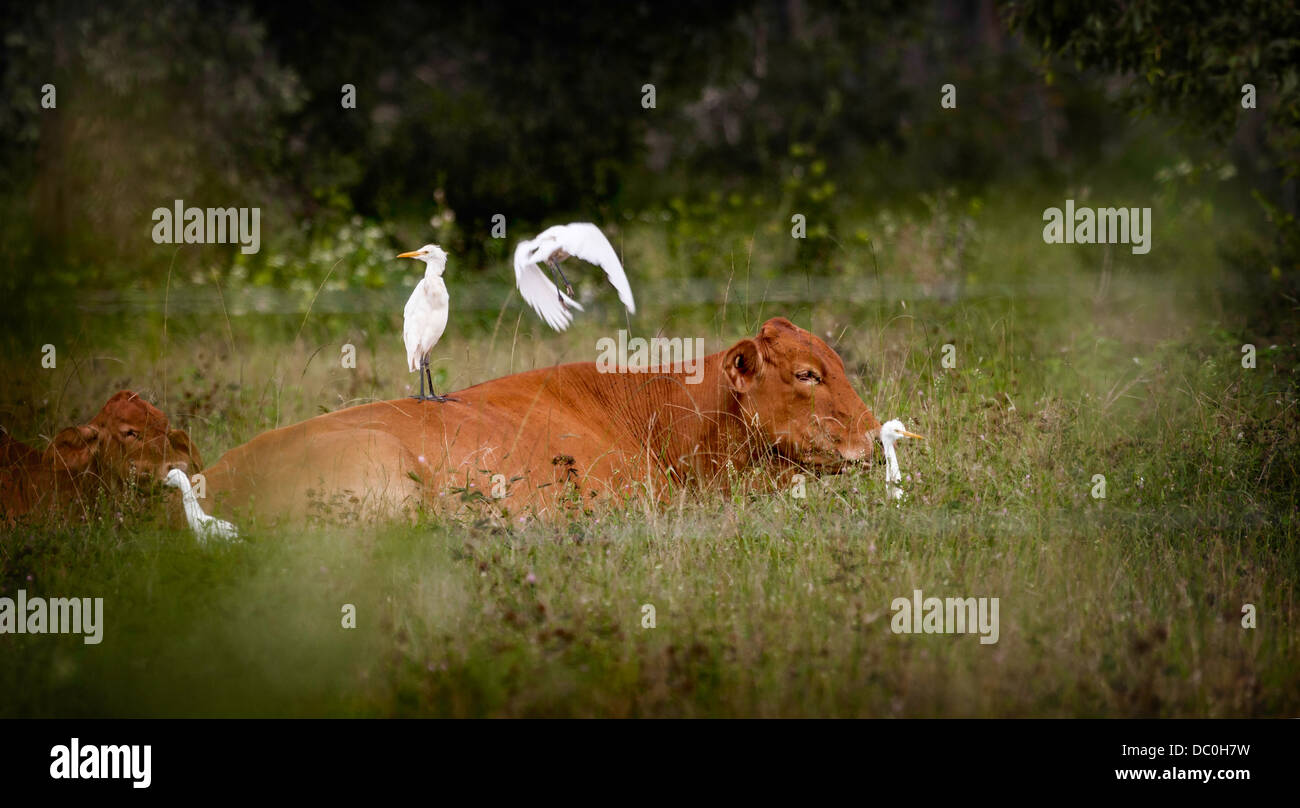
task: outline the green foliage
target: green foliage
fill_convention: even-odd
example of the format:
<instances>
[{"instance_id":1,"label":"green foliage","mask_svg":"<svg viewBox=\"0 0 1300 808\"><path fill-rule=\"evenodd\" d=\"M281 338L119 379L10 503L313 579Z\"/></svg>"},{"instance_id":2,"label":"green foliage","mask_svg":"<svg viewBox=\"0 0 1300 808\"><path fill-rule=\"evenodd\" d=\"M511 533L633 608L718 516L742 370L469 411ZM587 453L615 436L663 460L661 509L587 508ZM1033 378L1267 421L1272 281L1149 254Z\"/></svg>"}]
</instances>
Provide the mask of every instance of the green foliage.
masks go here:
<instances>
[{"instance_id":1,"label":"green foliage","mask_svg":"<svg viewBox=\"0 0 1300 808\"><path fill-rule=\"evenodd\" d=\"M0 130L12 144L0 158L10 179L8 203L26 214L19 220L30 226L27 257L49 267L78 262L77 280L103 283L130 265L138 270L142 253L155 272L169 264L170 252L150 242L150 211L178 199L202 206L261 206L267 216L292 205L282 162L289 156L282 122L305 102L296 74L278 61L266 41L265 26L247 10L223 6L213 9L183 0L163 5L135 1L110 7L91 4L58 8L36 3L6 26L5 49L16 57L4 74ZM46 111L31 102L46 81L58 89L58 108ZM21 285L41 280L21 277L8 279Z\"/></svg>"},{"instance_id":2,"label":"green foliage","mask_svg":"<svg viewBox=\"0 0 1300 808\"><path fill-rule=\"evenodd\" d=\"M797 143L791 146L787 167L784 172L783 189L786 196L785 210L791 215L798 214L806 218L806 234L796 241L796 263L800 268L814 272L828 270L836 246L833 234L836 229L837 205L837 184L827 169L827 160L817 155L814 145Z\"/></svg>"},{"instance_id":3,"label":"green foliage","mask_svg":"<svg viewBox=\"0 0 1300 808\"><path fill-rule=\"evenodd\" d=\"M772 211L771 200L762 194L745 195L738 191L729 193L716 190L690 197L680 196L671 198L661 216L667 225L667 247L674 273L678 277L718 277L733 268L747 266L753 229L766 219Z\"/></svg>"},{"instance_id":4,"label":"green foliage","mask_svg":"<svg viewBox=\"0 0 1300 808\"><path fill-rule=\"evenodd\" d=\"M1247 140L1247 165L1258 166L1258 181L1275 204L1284 204L1288 214L1280 217L1270 210L1266 215L1284 231L1279 238L1280 253L1273 258L1300 269L1300 252L1295 252L1295 177L1300 171L1300 14L1289 0L1253 0L1232 4L1155 0L1110 4L1049 0L1016 0L1006 5L1009 24L1046 53L1073 59L1079 68L1097 69L1124 77L1123 99L1141 113L1167 112L1193 130L1225 142L1235 134ZM1253 86L1256 108L1242 108L1247 84Z\"/></svg>"},{"instance_id":5,"label":"green foliage","mask_svg":"<svg viewBox=\"0 0 1300 808\"><path fill-rule=\"evenodd\" d=\"M1019 0L1007 4L1009 23L1046 52L1073 58L1078 65L1133 77L1127 88L1130 101L1143 108L1169 111L1226 139L1249 112L1242 107L1243 85L1254 84L1259 102L1284 147L1289 170L1294 173L1300 123L1300 18L1293 3L1282 0L1256 0L1228 5L1202 0L1195 2L1148 0L1118 4L1032 0Z\"/></svg>"},{"instance_id":6,"label":"green foliage","mask_svg":"<svg viewBox=\"0 0 1300 808\"><path fill-rule=\"evenodd\" d=\"M752 223L788 231L794 206L808 218L809 232L790 260L814 273L833 265L835 221L845 209L921 188L989 180L1068 153L1067 144L1100 149L1103 111L1081 81L1063 83L1045 99L1022 49L1003 46L990 19L969 19L911 3L861 4L713 3L630 10L607 4L508 9L488 3L459 8L405 2L399 13L379 14L352 4L320 4L309 27L292 6L203 8L192 0L178 0L159 9L139 1L107 7L37 3L18 11L6 31L0 134L10 146L0 158L10 182L0 187L1 249L18 265L40 271L2 273L0 289L27 297L80 287L164 286L169 277L192 277L283 286L320 280L353 235L331 232L354 221L380 222L390 250L437 239L473 268L508 260L508 243L486 237L492 216L505 215L513 236L571 216L610 223L622 210L661 211L672 198L706 206L717 189L732 221L708 232L682 233L692 267L718 267L717 255L738 256L732 245L710 246L706 239L737 231L735 213L761 198L771 209L747 214ZM257 206L263 211L263 256L248 258L223 248L179 249L149 241L150 211L177 199L199 206ZM376 242L338 266L340 277L374 285L384 274L363 266ZM937 85L960 79L964 123L937 107ZM39 109L37 88L49 80L59 87L58 110ZM968 45L975 35L999 58L980 61ZM1039 122L1036 109L1067 109L1067 120ZM356 109L341 106L344 83L356 86ZM656 107L640 106L646 83L656 86ZM1012 159L1000 145L1010 139L1022 145Z\"/></svg>"}]
</instances>

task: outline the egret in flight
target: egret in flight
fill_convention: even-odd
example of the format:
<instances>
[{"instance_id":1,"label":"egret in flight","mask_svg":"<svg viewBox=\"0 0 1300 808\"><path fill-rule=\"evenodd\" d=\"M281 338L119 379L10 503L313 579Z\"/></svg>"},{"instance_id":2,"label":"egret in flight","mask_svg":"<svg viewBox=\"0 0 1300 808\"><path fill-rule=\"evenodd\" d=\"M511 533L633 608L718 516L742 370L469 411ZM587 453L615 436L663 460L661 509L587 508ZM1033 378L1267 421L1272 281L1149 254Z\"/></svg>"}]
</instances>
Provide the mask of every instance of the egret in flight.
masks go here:
<instances>
[{"instance_id":1,"label":"egret in flight","mask_svg":"<svg viewBox=\"0 0 1300 808\"><path fill-rule=\"evenodd\" d=\"M571 309L584 310L573 298L574 292L559 264L571 256L601 266L618 292L621 301L631 313L635 313L635 304L627 277L614 249L600 229L592 223L574 223L549 227L533 239L520 242L516 247L514 258L517 285L524 299L549 326L558 331L564 331L572 321ZM556 283L539 267L546 262L566 290L561 292Z\"/></svg>"},{"instance_id":2,"label":"egret in flight","mask_svg":"<svg viewBox=\"0 0 1300 808\"><path fill-rule=\"evenodd\" d=\"M900 420L894 419L884 423L881 427L879 438L883 448L886 462L886 484L888 496L896 500L901 499L904 491L896 485L902 480L894 444L900 439L904 437L924 440L924 436L906 430Z\"/></svg>"},{"instance_id":3,"label":"egret in flight","mask_svg":"<svg viewBox=\"0 0 1300 808\"><path fill-rule=\"evenodd\" d=\"M188 477L184 471L174 468L168 472L164 482L168 486L180 489L184 509L189 526L201 543L205 543L210 539L233 540L238 538L238 532L234 525L228 522L208 515L204 513L192 488Z\"/></svg>"},{"instance_id":4,"label":"egret in flight","mask_svg":"<svg viewBox=\"0 0 1300 808\"><path fill-rule=\"evenodd\" d=\"M420 395L412 397L417 400L445 402L454 399L434 393L427 356L445 331L449 312L449 295L442 277L446 266L447 254L438 245L430 244L417 250L399 254L397 258L414 258L424 261L426 265L424 278L418 282L404 309L403 337L407 354L409 372L420 372ZM425 380L428 379L428 395L425 394Z\"/></svg>"}]
</instances>

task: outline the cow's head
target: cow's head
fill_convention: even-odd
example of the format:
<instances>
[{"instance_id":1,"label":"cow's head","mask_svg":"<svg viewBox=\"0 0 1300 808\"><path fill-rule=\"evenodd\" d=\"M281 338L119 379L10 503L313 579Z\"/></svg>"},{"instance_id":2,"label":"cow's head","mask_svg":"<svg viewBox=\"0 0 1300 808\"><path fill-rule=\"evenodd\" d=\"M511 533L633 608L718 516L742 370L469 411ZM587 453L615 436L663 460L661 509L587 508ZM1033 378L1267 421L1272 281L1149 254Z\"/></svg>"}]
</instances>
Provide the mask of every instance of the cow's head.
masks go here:
<instances>
[{"instance_id":1,"label":"cow's head","mask_svg":"<svg viewBox=\"0 0 1300 808\"><path fill-rule=\"evenodd\" d=\"M763 325L754 339L743 339L729 349L723 359L723 373L740 406L742 415L753 439L780 455L803 466L836 470L847 463L871 458L872 436L881 426L850 384L841 358L819 338L783 318L773 318Z\"/></svg>"},{"instance_id":2,"label":"cow's head","mask_svg":"<svg viewBox=\"0 0 1300 808\"><path fill-rule=\"evenodd\" d=\"M47 461L56 469L77 473L91 471L102 476L126 477L133 476L161 479L174 467L192 474L202 469L201 457L185 431L170 429L166 415L132 391L120 391L112 397L90 423L65 429L58 433L45 455Z\"/></svg>"}]
</instances>

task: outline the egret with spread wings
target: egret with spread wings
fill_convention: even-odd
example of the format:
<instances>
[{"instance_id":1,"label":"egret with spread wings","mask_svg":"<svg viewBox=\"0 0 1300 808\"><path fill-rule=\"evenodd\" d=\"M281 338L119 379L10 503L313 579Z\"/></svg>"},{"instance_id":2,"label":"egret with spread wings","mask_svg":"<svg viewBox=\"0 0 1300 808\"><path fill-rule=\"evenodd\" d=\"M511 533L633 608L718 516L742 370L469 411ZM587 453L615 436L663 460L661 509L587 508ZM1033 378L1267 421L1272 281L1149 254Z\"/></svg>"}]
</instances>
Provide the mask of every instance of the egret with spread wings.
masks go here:
<instances>
[{"instance_id":1,"label":"egret with spread wings","mask_svg":"<svg viewBox=\"0 0 1300 808\"><path fill-rule=\"evenodd\" d=\"M630 313L635 313L635 304L627 277L615 250L599 228L592 223L574 223L549 227L533 239L520 242L516 248L514 258L517 285L523 297L545 322L557 331L564 331L572 321L572 309L584 310L573 298L574 292L559 263L571 256L602 267ZM562 292L554 281L540 268L543 263L548 264L566 290Z\"/></svg>"}]
</instances>

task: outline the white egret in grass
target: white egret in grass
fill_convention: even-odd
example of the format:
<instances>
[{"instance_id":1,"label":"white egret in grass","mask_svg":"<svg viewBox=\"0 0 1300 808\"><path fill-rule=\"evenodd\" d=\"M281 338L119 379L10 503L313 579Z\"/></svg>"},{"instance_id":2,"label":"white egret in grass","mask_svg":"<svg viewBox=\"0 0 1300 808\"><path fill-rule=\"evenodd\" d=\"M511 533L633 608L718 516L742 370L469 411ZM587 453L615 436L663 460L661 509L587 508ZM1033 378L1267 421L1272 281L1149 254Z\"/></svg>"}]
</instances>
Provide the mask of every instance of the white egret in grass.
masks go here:
<instances>
[{"instance_id":1,"label":"white egret in grass","mask_svg":"<svg viewBox=\"0 0 1300 808\"><path fill-rule=\"evenodd\" d=\"M442 402L456 400L435 393L429 369L428 354L444 333L448 321L449 307L449 295L442 277L446 267L447 253L437 245L429 244L417 250L399 254L397 258L414 258L424 261L426 266L424 278L418 282L405 307L403 335L407 355L409 372L420 372L420 394L412 397L417 400ZM428 382L428 394L424 393L426 378Z\"/></svg>"},{"instance_id":2,"label":"white egret in grass","mask_svg":"<svg viewBox=\"0 0 1300 808\"><path fill-rule=\"evenodd\" d=\"M238 538L238 531L233 524L204 513L192 488L188 477L185 472L179 469L171 469L165 479L165 485L180 489L185 513L189 526L202 544L210 539L233 540Z\"/></svg>"},{"instance_id":3,"label":"white egret in grass","mask_svg":"<svg viewBox=\"0 0 1300 808\"><path fill-rule=\"evenodd\" d=\"M572 256L601 267L618 293L621 301L630 313L635 313L635 303L627 277L616 252L601 230L592 223L572 223L548 228L533 239L520 242L516 247L514 258L517 285L524 299L549 326L558 331L564 331L572 321L571 309L584 310L573 298L574 292L559 263ZM556 284L538 265L547 263L566 290L562 293Z\"/></svg>"},{"instance_id":4,"label":"white egret in grass","mask_svg":"<svg viewBox=\"0 0 1300 808\"><path fill-rule=\"evenodd\" d=\"M905 437L924 440L924 436L906 430L900 420L894 419L882 424L880 431L879 438L882 445L886 462L886 486L888 495L894 499L901 499L903 495L902 489L897 484L902 480L896 453L895 445L898 440Z\"/></svg>"}]
</instances>

